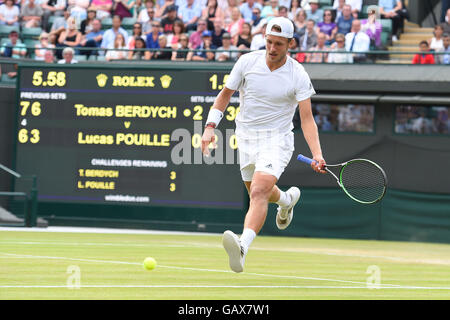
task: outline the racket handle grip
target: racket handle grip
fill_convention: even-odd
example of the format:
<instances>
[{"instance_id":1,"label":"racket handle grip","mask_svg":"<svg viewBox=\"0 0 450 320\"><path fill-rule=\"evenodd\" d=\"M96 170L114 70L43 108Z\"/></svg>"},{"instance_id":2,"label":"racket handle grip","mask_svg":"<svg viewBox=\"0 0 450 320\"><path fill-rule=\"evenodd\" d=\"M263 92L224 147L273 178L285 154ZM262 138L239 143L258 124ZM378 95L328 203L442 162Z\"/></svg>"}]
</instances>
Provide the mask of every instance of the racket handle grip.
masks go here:
<instances>
[{"instance_id":1,"label":"racket handle grip","mask_svg":"<svg viewBox=\"0 0 450 320\"><path fill-rule=\"evenodd\" d=\"M299 154L297 157L297 160L304 162L310 165L311 164L316 161L312 159L302 155L303 154Z\"/></svg>"}]
</instances>

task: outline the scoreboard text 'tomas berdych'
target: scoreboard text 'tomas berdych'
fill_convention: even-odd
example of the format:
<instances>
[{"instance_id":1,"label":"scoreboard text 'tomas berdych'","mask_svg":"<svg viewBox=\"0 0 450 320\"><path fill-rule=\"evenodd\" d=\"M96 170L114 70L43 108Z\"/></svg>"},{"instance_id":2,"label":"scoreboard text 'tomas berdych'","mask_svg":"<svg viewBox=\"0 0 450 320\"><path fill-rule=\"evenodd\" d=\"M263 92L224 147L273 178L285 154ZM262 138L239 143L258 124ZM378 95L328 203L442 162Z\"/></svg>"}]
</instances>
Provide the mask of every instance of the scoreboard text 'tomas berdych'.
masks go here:
<instances>
[{"instance_id":1,"label":"scoreboard text 'tomas berdych'","mask_svg":"<svg viewBox=\"0 0 450 320\"><path fill-rule=\"evenodd\" d=\"M38 178L39 200L44 202L101 203L164 206L240 208L243 204L242 186L237 165L237 144L233 129L235 117L239 111L238 97L234 97L226 110L217 135L217 146L210 145L212 156L208 158L202 156L200 147L204 122L218 92L222 89L228 73L208 70L166 70L152 69L21 66L19 70L19 80L17 101L16 170L25 175L37 174ZM23 189L24 185L19 181L16 185L16 190Z\"/></svg>"}]
</instances>

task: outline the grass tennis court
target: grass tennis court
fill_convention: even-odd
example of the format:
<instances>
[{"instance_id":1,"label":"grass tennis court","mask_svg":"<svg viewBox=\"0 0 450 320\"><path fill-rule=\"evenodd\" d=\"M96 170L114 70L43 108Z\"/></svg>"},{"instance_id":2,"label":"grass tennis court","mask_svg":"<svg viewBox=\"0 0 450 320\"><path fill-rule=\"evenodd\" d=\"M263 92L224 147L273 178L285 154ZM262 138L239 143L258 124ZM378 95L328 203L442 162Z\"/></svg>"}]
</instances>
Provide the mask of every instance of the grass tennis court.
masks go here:
<instances>
[{"instance_id":1,"label":"grass tennis court","mask_svg":"<svg viewBox=\"0 0 450 320\"><path fill-rule=\"evenodd\" d=\"M116 234L48 232L0 231L0 299L219 299L424 299L450 299L450 245L422 243L275 237L257 237L248 254L244 273L238 274L229 271L227 257L221 243L221 235L155 234ZM365 272L379 270L380 289L368 289L366 280L373 275ZM152 271L143 270L142 261L150 255L158 261L158 267ZM75 286L79 283L80 288L69 288L68 283ZM78 270L80 282L75 281Z\"/></svg>"}]
</instances>

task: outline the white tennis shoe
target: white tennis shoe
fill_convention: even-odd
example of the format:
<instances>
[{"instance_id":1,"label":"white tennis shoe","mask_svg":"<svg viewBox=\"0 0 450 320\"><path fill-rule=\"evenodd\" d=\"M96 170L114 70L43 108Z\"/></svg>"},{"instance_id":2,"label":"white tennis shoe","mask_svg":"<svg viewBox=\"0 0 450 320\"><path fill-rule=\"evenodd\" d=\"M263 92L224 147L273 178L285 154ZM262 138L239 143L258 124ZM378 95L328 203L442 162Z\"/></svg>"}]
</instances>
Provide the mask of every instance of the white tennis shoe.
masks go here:
<instances>
[{"instance_id":1,"label":"white tennis shoe","mask_svg":"<svg viewBox=\"0 0 450 320\"><path fill-rule=\"evenodd\" d=\"M237 235L231 231L228 230L223 233L223 245L229 257L229 265L232 270L237 273L242 272L244 266L245 260L245 256L244 251L240 243L240 241Z\"/></svg>"},{"instance_id":2,"label":"white tennis shoe","mask_svg":"<svg viewBox=\"0 0 450 320\"><path fill-rule=\"evenodd\" d=\"M301 195L301 192L299 188L296 187L292 187L285 192L290 196L291 200L290 204L286 207L284 207L278 206L277 211L276 220L276 224L278 228L278 229L283 230L287 228L291 222L293 217L293 209L296 204L299 200Z\"/></svg>"}]
</instances>

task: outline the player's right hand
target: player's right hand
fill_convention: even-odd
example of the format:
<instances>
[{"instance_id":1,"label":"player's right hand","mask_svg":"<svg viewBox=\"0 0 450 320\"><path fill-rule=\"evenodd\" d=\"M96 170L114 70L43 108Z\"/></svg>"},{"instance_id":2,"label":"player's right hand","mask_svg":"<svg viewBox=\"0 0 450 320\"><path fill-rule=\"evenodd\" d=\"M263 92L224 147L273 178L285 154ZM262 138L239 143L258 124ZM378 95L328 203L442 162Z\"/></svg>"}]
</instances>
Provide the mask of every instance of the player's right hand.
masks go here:
<instances>
[{"instance_id":1,"label":"player's right hand","mask_svg":"<svg viewBox=\"0 0 450 320\"><path fill-rule=\"evenodd\" d=\"M206 128L203 134L202 139L201 146L202 152L204 155L209 156L210 155L209 146L210 143L214 143L215 141L215 136L214 129L212 128Z\"/></svg>"}]
</instances>

